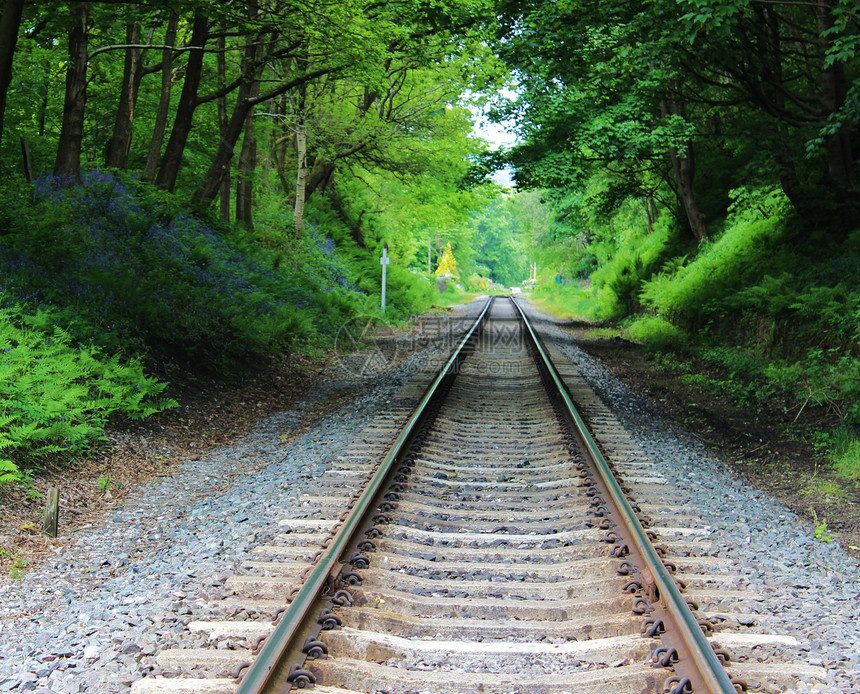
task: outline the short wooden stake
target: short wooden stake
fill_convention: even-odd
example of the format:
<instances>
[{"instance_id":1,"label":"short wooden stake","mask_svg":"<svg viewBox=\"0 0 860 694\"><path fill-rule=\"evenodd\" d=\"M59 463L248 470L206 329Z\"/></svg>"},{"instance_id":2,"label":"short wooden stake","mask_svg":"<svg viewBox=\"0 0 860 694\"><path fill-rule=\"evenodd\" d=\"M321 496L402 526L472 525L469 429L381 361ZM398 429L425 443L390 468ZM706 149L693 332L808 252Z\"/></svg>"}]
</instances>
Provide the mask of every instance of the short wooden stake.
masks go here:
<instances>
[{"instance_id":1,"label":"short wooden stake","mask_svg":"<svg viewBox=\"0 0 860 694\"><path fill-rule=\"evenodd\" d=\"M57 487L52 487L47 491L46 507L43 520L42 528L42 532L46 535L52 538L56 538L58 533L59 491Z\"/></svg>"}]
</instances>

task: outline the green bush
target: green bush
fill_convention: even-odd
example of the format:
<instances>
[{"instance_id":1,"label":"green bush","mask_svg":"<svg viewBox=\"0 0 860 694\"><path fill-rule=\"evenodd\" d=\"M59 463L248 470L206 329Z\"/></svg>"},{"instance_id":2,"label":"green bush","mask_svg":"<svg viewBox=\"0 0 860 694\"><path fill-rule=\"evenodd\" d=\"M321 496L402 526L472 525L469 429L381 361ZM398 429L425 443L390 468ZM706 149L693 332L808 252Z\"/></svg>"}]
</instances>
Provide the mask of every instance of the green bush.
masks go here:
<instances>
[{"instance_id":1,"label":"green bush","mask_svg":"<svg viewBox=\"0 0 860 694\"><path fill-rule=\"evenodd\" d=\"M167 384L145 375L139 361L104 356L98 349L76 345L67 331L54 322L57 317L49 311L41 310L30 316L4 292L0 293L0 349L0 450L5 457L0 462L0 482L15 481L25 471L38 467L40 460L58 454L72 455L84 451L103 435L110 418L115 413L133 419L140 419L177 405L173 400L157 398Z\"/></svg>"},{"instance_id":2,"label":"green bush","mask_svg":"<svg viewBox=\"0 0 860 694\"><path fill-rule=\"evenodd\" d=\"M598 293L596 308L600 319L621 318L636 312L641 308L641 295L643 287L662 267L664 273L669 265L679 262L674 254L679 250L676 226L667 214L656 224L653 232L640 231L631 235L622 247L616 250L610 259L591 275L591 280Z\"/></svg>"},{"instance_id":3,"label":"green bush","mask_svg":"<svg viewBox=\"0 0 860 694\"><path fill-rule=\"evenodd\" d=\"M834 447L832 454L832 458L838 473L845 478L855 480L860 480L860 438L850 434L846 434L842 438Z\"/></svg>"},{"instance_id":4,"label":"green bush","mask_svg":"<svg viewBox=\"0 0 860 694\"><path fill-rule=\"evenodd\" d=\"M786 242L789 232L786 221L778 216L749 222L743 221L727 229L719 236L702 247L696 257L683 267L670 269L655 276L644 286L640 297L643 304L674 323L696 327L707 316L720 308L721 303L743 289L760 281L764 276L792 265L793 257Z\"/></svg>"},{"instance_id":5,"label":"green bush","mask_svg":"<svg viewBox=\"0 0 860 694\"><path fill-rule=\"evenodd\" d=\"M667 320L656 316L643 316L636 319L624 329L625 335L631 339L644 345L649 349L655 351L682 350L690 347L690 336Z\"/></svg>"}]
</instances>

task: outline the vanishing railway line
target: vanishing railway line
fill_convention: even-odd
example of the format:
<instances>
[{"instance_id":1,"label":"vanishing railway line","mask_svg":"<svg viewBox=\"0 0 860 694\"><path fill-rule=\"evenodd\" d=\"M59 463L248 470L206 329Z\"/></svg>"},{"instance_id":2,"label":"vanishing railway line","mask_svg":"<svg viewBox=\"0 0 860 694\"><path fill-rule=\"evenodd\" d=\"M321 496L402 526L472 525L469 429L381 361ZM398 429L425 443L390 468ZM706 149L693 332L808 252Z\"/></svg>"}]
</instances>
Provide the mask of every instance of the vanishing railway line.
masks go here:
<instances>
[{"instance_id":1,"label":"vanishing railway line","mask_svg":"<svg viewBox=\"0 0 860 694\"><path fill-rule=\"evenodd\" d=\"M512 299L491 301L412 413L408 396L340 458L337 466L303 502L306 518L284 519L284 533L262 547L228 583L236 595L219 607L243 618L193 623L190 627L210 634L214 648L162 652L157 659L165 673L183 676L146 678L134 684L135 692L277 692L313 686L321 694L360 692L411 693L690 692L783 691L822 676L821 669L804 664L792 638L766 633L746 609L759 596L739 588L730 561L713 556L697 513L669 500L658 468L633 450L623 430L571 366L541 342ZM425 384L413 384L412 398Z\"/></svg>"}]
</instances>

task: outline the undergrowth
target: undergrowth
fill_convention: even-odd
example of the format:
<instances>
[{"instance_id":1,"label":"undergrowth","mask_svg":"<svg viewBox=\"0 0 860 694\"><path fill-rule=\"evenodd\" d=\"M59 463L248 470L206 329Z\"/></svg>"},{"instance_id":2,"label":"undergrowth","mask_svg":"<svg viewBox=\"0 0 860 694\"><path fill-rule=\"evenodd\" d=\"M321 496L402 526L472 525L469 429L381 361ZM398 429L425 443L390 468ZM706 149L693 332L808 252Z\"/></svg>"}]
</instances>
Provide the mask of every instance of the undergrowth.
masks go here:
<instances>
[{"instance_id":1,"label":"undergrowth","mask_svg":"<svg viewBox=\"0 0 860 694\"><path fill-rule=\"evenodd\" d=\"M360 297L341 267L332 244L314 237L294 242L289 249L262 249L236 231L216 228L174 206L167 195L112 172L96 171L85 173L80 184L47 176L36 183L33 203L26 211L26 223L15 224L0 246L0 265L6 273L6 289L31 302L60 306L81 320L69 321L74 338L92 342L109 351L148 352L161 361L178 361L216 370L229 369L324 335L354 312Z\"/></svg>"},{"instance_id":2,"label":"undergrowth","mask_svg":"<svg viewBox=\"0 0 860 694\"><path fill-rule=\"evenodd\" d=\"M375 247L357 248L340 219L320 206L308 206L305 234L297 240L289 214L270 215L251 232L196 217L176 205L173 196L116 171L84 171L79 181L44 176L31 186L20 184L5 186L0 239L0 483L23 479L48 464L60 464L88 451L102 439L108 426L120 418L144 418L176 405L167 395L166 373L201 372L214 376L236 376L263 360L293 351L312 352L331 344L338 329L354 315L379 311L379 265ZM438 295L433 284L393 265L389 270L387 318L396 320L428 307Z\"/></svg>"},{"instance_id":3,"label":"undergrowth","mask_svg":"<svg viewBox=\"0 0 860 694\"><path fill-rule=\"evenodd\" d=\"M0 362L0 484L18 480L24 475L38 468L43 461L58 454L66 457L81 453L102 437L112 414L119 413L131 419L141 419L176 405L172 399L156 397L166 388L166 383L145 374L138 360L102 354L98 348L76 345L67 331L55 322L60 316L46 309L27 314L19 304L8 305L8 294L0 293Z\"/></svg>"},{"instance_id":4,"label":"undergrowth","mask_svg":"<svg viewBox=\"0 0 860 694\"><path fill-rule=\"evenodd\" d=\"M860 421L860 232L817 227L797 218L777 185L730 191L731 204L726 217L711 224L712 237L695 249L679 241L679 229L671 214L663 214L650 233L644 228L622 230L608 243L606 234L596 233L603 247L587 252L606 258L591 276L591 290L571 292L548 285L540 290L547 306L595 320L614 319L626 337L644 345L664 365L680 371L684 380L728 396L739 405L758 407L766 401L782 403L788 418L801 428L806 411L823 411L847 433L828 438L827 449L837 470L846 477L860 479L860 440L856 434Z\"/></svg>"},{"instance_id":5,"label":"undergrowth","mask_svg":"<svg viewBox=\"0 0 860 694\"><path fill-rule=\"evenodd\" d=\"M596 320L602 314L595 304L595 298L591 290L576 283L559 285L552 284L540 284L534 288L530 300L538 305L543 309L562 318L576 320Z\"/></svg>"}]
</instances>

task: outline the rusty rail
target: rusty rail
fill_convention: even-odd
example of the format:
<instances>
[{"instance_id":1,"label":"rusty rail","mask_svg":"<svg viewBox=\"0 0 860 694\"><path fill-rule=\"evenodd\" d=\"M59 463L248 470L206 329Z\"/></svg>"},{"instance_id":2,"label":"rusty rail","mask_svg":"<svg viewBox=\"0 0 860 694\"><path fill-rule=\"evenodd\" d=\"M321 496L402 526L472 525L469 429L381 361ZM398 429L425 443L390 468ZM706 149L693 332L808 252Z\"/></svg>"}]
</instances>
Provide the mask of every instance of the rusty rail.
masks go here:
<instances>
[{"instance_id":1,"label":"rusty rail","mask_svg":"<svg viewBox=\"0 0 860 694\"><path fill-rule=\"evenodd\" d=\"M560 376L525 313L516 301L512 299L537 352L575 428L576 433L593 461L603 486L617 510L626 535L630 537L645 564L642 568L650 574L654 596L671 616L673 625L666 625L667 632L664 640L670 641L681 657L675 667L677 671L683 670L680 677L675 678L681 685L681 691L709 692L713 694L736 694L737 690L677 586L673 576L665 566L618 483L603 455L572 400Z\"/></svg>"},{"instance_id":2,"label":"rusty rail","mask_svg":"<svg viewBox=\"0 0 860 694\"><path fill-rule=\"evenodd\" d=\"M407 449L437 393L440 385L456 365L466 345L479 331L494 300L491 296L474 324L463 338L426 392L405 426L324 553L318 560L300 590L283 615L274 632L269 636L255 661L246 672L236 694L262 694L290 673L282 670L291 664L284 662L286 655L294 652L301 653L302 626L308 621L311 611L331 578L335 577L345 565L341 558L361 527L366 515L374 510L374 502L394 468L395 464ZM289 689L290 683L280 682L279 686Z\"/></svg>"}]
</instances>

